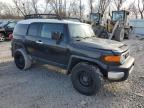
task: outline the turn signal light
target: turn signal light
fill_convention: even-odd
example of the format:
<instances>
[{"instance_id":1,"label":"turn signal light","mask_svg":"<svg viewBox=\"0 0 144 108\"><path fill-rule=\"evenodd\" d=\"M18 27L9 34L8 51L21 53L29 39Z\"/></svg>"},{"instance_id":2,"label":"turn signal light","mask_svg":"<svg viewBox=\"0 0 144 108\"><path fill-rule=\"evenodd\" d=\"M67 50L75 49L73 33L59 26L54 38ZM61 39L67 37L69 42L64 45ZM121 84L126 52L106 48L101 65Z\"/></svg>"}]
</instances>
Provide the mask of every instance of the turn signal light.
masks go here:
<instances>
[{"instance_id":1,"label":"turn signal light","mask_svg":"<svg viewBox=\"0 0 144 108\"><path fill-rule=\"evenodd\" d=\"M104 61L109 62L115 62L120 63L121 57L119 56L104 56L103 60L104 58Z\"/></svg>"}]
</instances>

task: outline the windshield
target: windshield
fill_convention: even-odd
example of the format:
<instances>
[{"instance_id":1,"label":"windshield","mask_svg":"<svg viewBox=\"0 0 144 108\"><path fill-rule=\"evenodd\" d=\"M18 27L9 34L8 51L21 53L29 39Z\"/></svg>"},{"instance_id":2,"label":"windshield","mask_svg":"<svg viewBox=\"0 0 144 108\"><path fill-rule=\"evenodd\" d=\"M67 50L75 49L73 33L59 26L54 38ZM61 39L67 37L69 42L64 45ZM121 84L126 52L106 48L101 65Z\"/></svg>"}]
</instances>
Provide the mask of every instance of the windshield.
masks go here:
<instances>
[{"instance_id":1,"label":"windshield","mask_svg":"<svg viewBox=\"0 0 144 108\"><path fill-rule=\"evenodd\" d=\"M113 21L123 21L124 16L124 12L113 12L113 19L112 17Z\"/></svg>"},{"instance_id":2,"label":"windshield","mask_svg":"<svg viewBox=\"0 0 144 108\"><path fill-rule=\"evenodd\" d=\"M1 27L5 26L5 25L9 22L5 21L1 23L0 24Z\"/></svg>"},{"instance_id":3,"label":"windshield","mask_svg":"<svg viewBox=\"0 0 144 108\"><path fill-rule=\"evenodd\" d=\"M70 36L73 38L89 38L95 36L94 32L91 26L87 24L70 24L69 27Z\"/></svg>"},{"instance_id":4,"label":"windshield","mask_svg":"<svg viewBox=\"0 0 144 108\"><path fill-rule=\"evenodd\" d=\"M93 13L93 15L92 13L90 17L92 22L98 22L100 19L100 17L98 13Z\"/></svg>"}]
</instances>

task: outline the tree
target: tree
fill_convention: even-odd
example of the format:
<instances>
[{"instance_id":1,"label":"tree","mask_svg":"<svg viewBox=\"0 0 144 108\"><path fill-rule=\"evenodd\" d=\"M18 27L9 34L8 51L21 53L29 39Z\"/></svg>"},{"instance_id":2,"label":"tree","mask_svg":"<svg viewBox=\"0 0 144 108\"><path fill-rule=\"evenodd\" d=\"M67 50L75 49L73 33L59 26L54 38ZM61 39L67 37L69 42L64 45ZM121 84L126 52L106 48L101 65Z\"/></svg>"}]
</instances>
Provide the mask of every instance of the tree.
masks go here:
<instances>
[{"instance_id":1,"label":"tree","mask_svg":"<svg viewBox=\"0 0 144 108\"><path fill-rule=\"evenodd\" d=\"M22 16L24 16L28 14L33 13L33 7L31 5L31 1L27 0L20 0L22 1L18 0L13 0L13 2L15 6L15 8L16 8L18 13L21 13Z\"/></svg>"},{"instance_id":2,"label":"tree","mask_svg":"<svg viewBox=\"0 0 144 108\"><path fill-rule=\"evenodd\" d=\"M123 3L127 0L113 0L114 3L116 7L117 11L119 11L123 5Z\"/></svg>"},{"instance_id":3,"label":"tree","mask_svg":"<svg viewBox=\"0 0 144 108\"><path fill-rule=\"evenodd\" d=\"M62 15L62 1L60 0L52 0L51 2L50 0L50 5L54 13L58 15Z\"/></svg>"},{"instance_id":4,"label":"tree","mask_svg":"<svg viewBox=\"0 0 144 108\"><path fill-rule=\"evenodd\" d=\"M103 15L108 7L110 3L111 0L99 0L98 11L99 12Z\"/></svg>"},{"instance_id":5,"label":"tree","mask_svg":"<svg viewBox=\"0 0 144 108\"><path fill-rule=\"evenodd\" d=\"M38 14L38 8L37 4L39 0L31 0L31 4L33 8L35 14Z\"/></svg>"},{"instance_id":6,"label":"tree","mask_svg":"<svg viewBox=\"0 0 144 108\"><path fill-rule=\"evenodd\" d=\"M93 13L93 4L94 0L88 0L88 6L90 10L90 13Z\"/></svg>"},{"instance_id":7,"label":"tree","mask_svg":"<svg viewBox=\"0 0 144 108\"><path fill-rule=\"evenodd\" d=\"M51 13L46 11L48 11L48 9L49 5L51 1L52 0L45 0L44 3L45 1L45 6L41 7L43 8L43 13Z\"/></svg>"},{"instance_id":8,"label":"tree","mask_svg":"<svg viewBox=\"0 0 144 108\"><path fill-rule=\"evenodd\" d=\"M80 3L80 0L73 0L72 2L71 0L69 7L67 11L68 15L68 17L74 17L82 19L84 15L84 11L85 9L84 5Z\"/></svg>"},{"instance_id":9,"label":"tree","mask_svg":"<svg viewBox=\"0 0 144 108\"><path fill-rule=\"evenodd\" d=\"M135 6L135 2L134 2L130 4L128 10L132 13L133 13L136 19L138 18L138 14L139 14L137 7Z\"/></svg>"},{"instance_id":10,"label":"tree","mask_svg":"<svg viewBox=\"0 0 144 108\"><path fill-rule=\"evenodd\" d=\"M144 0L140 0L142 1L138 0L138 9L141 16L141 19L144 19L144 15L143 17L144 11Z\"/></svg>"}]
</instances>

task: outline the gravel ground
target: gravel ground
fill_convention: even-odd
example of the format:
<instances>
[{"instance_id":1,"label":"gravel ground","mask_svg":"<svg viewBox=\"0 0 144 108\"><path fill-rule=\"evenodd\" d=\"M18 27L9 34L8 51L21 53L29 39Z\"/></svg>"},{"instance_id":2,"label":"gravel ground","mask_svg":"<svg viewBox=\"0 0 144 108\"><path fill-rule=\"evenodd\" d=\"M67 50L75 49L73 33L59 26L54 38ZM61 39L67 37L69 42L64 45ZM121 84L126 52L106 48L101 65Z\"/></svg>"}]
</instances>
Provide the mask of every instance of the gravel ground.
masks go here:
<instances>
[{"instance_id":1,"label":"gravel ground","mask_svg":"<svg viewBox=\"0 0 144 108\"><path fill-rule=\"evenodd\" d=\"M36 64L29 70L25 71L21 71L16 68L11 57L10 50L10 42L1 42L0 45L0 108L144 108L144 56L143 58L144 52L144 40L130 39L130 40L123 41L129 45L130 45L131 51L131 55L135 57L136 61L134 70L133 72L127 81L116 83L106 83L104 87L99 93L94 96L86 96L82 95L76 91L73 87L69 77L63 74L56 72L57 69L50 70L49 66L45 65L40 65Z\"/></svg>"}]
</instances>

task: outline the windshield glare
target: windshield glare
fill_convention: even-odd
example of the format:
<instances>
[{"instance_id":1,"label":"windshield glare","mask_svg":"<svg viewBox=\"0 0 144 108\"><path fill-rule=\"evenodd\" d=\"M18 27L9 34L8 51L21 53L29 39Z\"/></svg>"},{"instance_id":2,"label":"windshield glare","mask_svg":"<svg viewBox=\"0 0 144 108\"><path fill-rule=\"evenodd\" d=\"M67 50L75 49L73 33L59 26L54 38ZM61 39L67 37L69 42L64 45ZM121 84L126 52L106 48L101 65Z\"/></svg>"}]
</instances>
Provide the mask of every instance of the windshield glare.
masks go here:
<instances>
[{"instance_id":1,"label":"windshield glare","mask_svg":"<svg viewBox=\"0 0 144 108\"><path fill-rule=\"evenodd\" d=\"M122 12L114 12L113 15L113 21L122 21L124 17L124 13Z\"/></svg>"},{"instance_id":2,"label":"windshield glare","mask_svg":"<svg viewBox=\"0 0 144 108\"><path fill-rule=\"evenodd\" d=\"M70 36L73 38L89 38L93 36L95 36L94 32L91 26L87 24L70 24L69 27Z\"/></svg>"}]
</instances>

